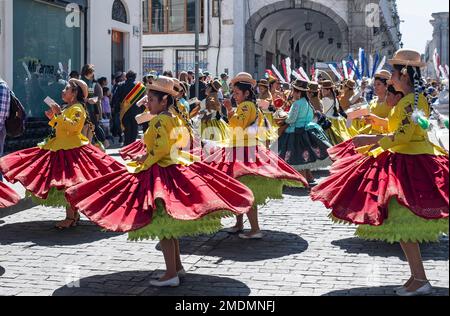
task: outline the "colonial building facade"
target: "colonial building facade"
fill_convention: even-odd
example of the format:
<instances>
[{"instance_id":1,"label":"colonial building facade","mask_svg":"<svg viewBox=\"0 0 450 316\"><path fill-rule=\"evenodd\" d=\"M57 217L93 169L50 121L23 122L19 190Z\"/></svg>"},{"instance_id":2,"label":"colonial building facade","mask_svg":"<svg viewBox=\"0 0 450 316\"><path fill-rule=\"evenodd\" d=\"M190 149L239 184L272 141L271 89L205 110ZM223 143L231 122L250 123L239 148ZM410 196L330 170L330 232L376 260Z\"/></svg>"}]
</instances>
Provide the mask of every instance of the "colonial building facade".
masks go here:
<instances>
[{"instance_id":1,"label":"colonial building facade","mask_svg":"<svg viewBox=\"0 0 450 316\"><path fill-rule=\"evenodd\" d=\"M437 79L437 75L434 67L433 58L434 52L436 48L440 57L442 65L449 64L449 12L441 12L432 14L433 19L429 22L433 25L433 39L427 43L425 51L425 59L427 63L427 66L425 75L428 77Z\"/></svg>"},{"instance_id":2,"label":"colonial building facade","mask_svg":"<svg viewBox=\"0 0 450 316\"><path fill-rule=\"evenodd\" d=\"M232 75L245 70L259 77L270 64L279 65L281 59L290 56L295 66L302 66L308 68L316 62L324 62L339 61L350 53L355 54L361 46L369 53L379 52L385 55L390 55L401 46L400 22L395 0L200 0L202 4L202 31L200 37L200 68L217 75L225 71ZM157 70L157 71L170 70L177 72L194 69L194 18L195 0L143 0L143 61L144 71Z\"/></svg>"}]
</instances>

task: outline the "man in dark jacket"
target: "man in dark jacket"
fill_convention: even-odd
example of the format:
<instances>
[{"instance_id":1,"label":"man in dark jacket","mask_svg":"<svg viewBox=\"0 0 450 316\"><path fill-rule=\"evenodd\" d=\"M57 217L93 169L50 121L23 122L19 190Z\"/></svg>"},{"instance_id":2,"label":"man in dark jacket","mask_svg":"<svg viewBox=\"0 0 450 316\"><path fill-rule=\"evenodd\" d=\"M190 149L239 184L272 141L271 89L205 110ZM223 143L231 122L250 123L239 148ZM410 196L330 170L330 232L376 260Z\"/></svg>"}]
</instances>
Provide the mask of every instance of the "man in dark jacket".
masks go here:
<instances>
[{"instance_id":1,"label":"man in dark jacket","mask_svg":"<svg viewBox=\"0 0 450 316\"><path fill-rule=\"evenodd\" d=\"M119 129L120 127L120 112L122 108L124 102L127 96L139 82L136 81L137 75L134 71L129 71L126 75L126 81L119 84L116 92L113 97L112 104L113 109L114 107L114 116L119 118ZM138 134L138 124L135 118L141 112L139 108L136 104L132 104L130 108L126 113L121 122L125 129L124 132L124 147L132 143L137 140Z\"/></svg>"},{"instance_id":2,"label":"man in dark jacket","mask_svg":"<svg viewBox=\"0 0 450 316\"><path fill-rule=\"evenodd\" d=\"M196 95L195 81L191 86L190 89L190 97L191 99L196 97L201 101L205 100L207 96L206 95L207 83L206 85L205 80L206 78L204 74L200 73L199 76L199 96Z\"/></svg>"}]
</instances>

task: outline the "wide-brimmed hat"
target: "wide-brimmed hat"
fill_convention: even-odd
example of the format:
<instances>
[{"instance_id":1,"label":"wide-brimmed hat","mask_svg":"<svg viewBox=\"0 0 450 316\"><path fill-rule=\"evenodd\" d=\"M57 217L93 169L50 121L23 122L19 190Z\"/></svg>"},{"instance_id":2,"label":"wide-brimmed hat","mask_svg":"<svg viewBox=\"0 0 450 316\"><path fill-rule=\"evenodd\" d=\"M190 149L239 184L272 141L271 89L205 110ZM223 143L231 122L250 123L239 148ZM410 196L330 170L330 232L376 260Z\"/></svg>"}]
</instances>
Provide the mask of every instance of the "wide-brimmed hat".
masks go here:
<instances>
[{"instance_id":1,"label":"wide-brimmed hat","mask_svg":"<svg viewBox=\"0 0 450 316\"><path fill-rule=\"evenodd\" d=\"M309 87L309 83L310 82L298 79L291 84L292 88L296 90L303 91L307 92L310 91L308 85Z\"/></svg>"},{"instance_id":2,"label":"wide-brimmed hat","mask_svg":"<svg viewBox=\"0 0 450 316\"><path fill-rule=\"evenodd\" d=\"M211 81L210 84L209 84L212 89L217 92L222 88L222 84L217 80L213 80L215 81Z\"/></svg>"},{"instance_id":3,"label":"wide-brimmed hat","mask_svg":"<svg viewBox=\"0 0 450 316\"><path fill-rule=\"evenodd\" d=\"M83 97L84 99L88 98L89 92L89 90L87 85L84 81L77 79L73 78L68 81L68 82L76 85L81 88L81 89L83 93Z\"/></svg>"},{"instance_id":4,"label":"wide-brimmed hat","mask_svg":"<svg viewBox=\"0 0 450 316\"><path fill-rule=\"evenodd\" d=\"M417 67L421 67L421 68L426 66L426 62L422 62L420 53L414 50L408 49L400 49L394 54L393 58L388 61L389 64L393 66L395 65L399 65Z\"/></svg>"},{"instance_id":5,"label":"wide-brimmed hat","mask_svg":"<svg viewBox=\"0 0 450 316\"><path fill-rule=\"evenodd\" d=\"M356 88L356 82L354 80L350 79L346 81L344 85L349 88L353 90Z\"/></svg>"},{"instance_id":6,"label":"wide-brimmed hat","mask_svg":"<svg viewBox=\"0 0 450 316\"><path fill-rule=\"evenodd\" d=\"M321 88L324 89L334 89L335 87L334 83L330 80L325 80L321 82Z\"/></svg>"},{"instance_id":7,"label":"wide-brimmed hat","mask_svg":"<svg viewBox=\"0 0 450 316\"><path fill-rule=\"evenodd\" d=\"M374 76L375 79L379 79L390 80L392 76L390 72L386 70L382 70L378 72L374 75Z\"/></svg>"},{"instance_id":8,"label":"wide-brimmed hat","mask_svg":"<svg viewBox=\"0 0 450 316\"><path fill-rule=\"evenodd\" d=\"M265 79L262 79L258 81L258 86L270 87L269 86L269 81Z\"/></svg>"},{"instance_id":9,"label":"wide-brimmed hat","mask_svg":"<svg viewBox=\"0 0 450 316\"><path fill-rule=\"evenodd\" d=\"M231 80L231 84L234 85L237 83L245 83L249 84L253 87L255 87L257 83L255 79L253 79L252 75L248 73L244 72L240 72L236 77Z\"/></svg>"},{"instance_id":10,"label":"wide-brimmed hat","mask_svg":"<svg viewBox=\"0 0 450 316\"><path fill-rule=\"evenodd\" d=\"M177 96L179 92L180 91L176 91L175 86L175 84L173 78L171 78L163 76L159 76L158 78L154 79L151 83L147 85L148 90L152 91L156 91L166 93L172 96Z\"/></svg>"},{"instance_id":11,"label":"wide-brimmed hat","mask_svg":"<svg viewBox=\"0 0 450 316\"><path fill-rule=\"evenodd\" d=\"M314 82L309 82L308 89L309 87L310 92L315 93L319 92L319 85L318 83L313 81Z\"/></svg>"}]
</instances>

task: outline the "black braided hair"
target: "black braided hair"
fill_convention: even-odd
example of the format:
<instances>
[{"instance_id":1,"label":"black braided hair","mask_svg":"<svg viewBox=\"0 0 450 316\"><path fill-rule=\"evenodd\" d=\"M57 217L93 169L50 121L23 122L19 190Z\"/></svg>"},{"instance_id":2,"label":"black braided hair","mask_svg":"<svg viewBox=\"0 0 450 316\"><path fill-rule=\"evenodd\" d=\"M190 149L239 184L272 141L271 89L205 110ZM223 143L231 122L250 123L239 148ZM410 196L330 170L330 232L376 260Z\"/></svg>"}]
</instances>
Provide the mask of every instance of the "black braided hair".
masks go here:
<instances>
[{"instance_id":1,"label":"black braided hair","mask_svg":"<svg viewBox=\"0 0 450 316\"><path fill-rule=\"evenodd\" d=\"M403 74L408 75L410 81L414 88L414 110L417 110L419 101L419 99L422 87L422 84L420 67L416 67L400 65L395 65L394 68L399 71ZM406 73L404 73L404 72L406 68Z\"/></svg>"}]
</instances>

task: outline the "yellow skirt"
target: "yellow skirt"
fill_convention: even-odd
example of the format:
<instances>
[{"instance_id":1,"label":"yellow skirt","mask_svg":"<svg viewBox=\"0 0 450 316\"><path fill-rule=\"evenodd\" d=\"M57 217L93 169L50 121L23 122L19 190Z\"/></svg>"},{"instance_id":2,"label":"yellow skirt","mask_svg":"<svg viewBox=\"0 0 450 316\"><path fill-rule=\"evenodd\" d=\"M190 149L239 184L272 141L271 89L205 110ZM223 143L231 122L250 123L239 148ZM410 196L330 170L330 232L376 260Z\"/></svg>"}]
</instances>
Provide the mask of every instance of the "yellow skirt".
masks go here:
<instances>
[{"instance_id":1,"label":"yellow skirt","mask_svg":"<svg viewBox=\"0 0 450 316\"><path fill-rule=\"evenodd\" d=\"M267 131L266 136L267 140L271 143L275 142L279 138L278 131L279 127L275 121L273 117L273 113L271 112L264 112L264 116L266 117L269 122L271 126L271 128Z\"/></svg>"},{"instance_id":2,"label":"yellow skirt","mask_svg":"<svg viewBox=\"0 0 450 316\"><path fill-rule=\"evenodd\" d=\"M221 120L212 119L207 121L202 121L201 126L201 136L203 140L206 140L220 142L226 142L230 140L231 131L228 124L225 121Z\"/></svg>"},{"instance_id":3,"label":"yellow skirt","mask_svg":"<svg viewBox=\"0 0 450 316\"><path fill-rule=\"evenodd\" d=\"M332 124L330 128L326 130L326 133L332 144L333 145L337 145L348 140L352 138L352 136L349 130L346 125L346 121L345 119L333 118L329 118Z\"/></svg>"}]
</instances>

